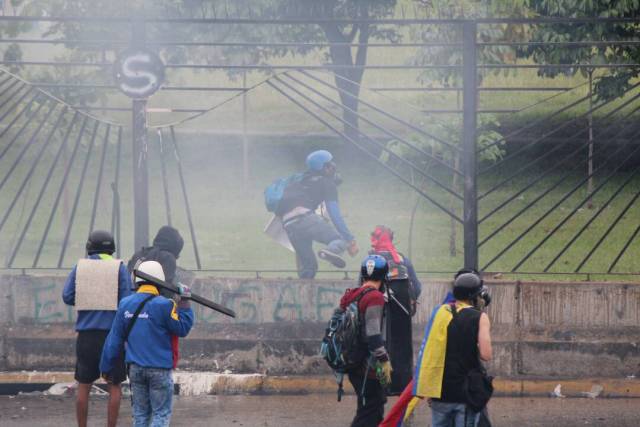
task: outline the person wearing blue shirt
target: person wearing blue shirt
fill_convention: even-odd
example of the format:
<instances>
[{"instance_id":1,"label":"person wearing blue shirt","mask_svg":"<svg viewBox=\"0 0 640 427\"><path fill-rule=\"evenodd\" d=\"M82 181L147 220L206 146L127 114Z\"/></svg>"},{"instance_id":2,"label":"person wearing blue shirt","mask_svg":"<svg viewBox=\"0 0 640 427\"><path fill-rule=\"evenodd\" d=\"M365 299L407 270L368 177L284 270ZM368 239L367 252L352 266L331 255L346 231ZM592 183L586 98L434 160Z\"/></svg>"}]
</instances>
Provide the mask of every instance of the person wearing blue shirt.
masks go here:
<instances>
[{"instance_id":1,"label":"person wearing blue shirt","mask_svg":"<svg viewBox=\"0 0 640 427\"><path fill-rule=\"evenodd\" d=\"M111 255L115 252L115 243L111 234L107 231L95 230L90 235L86 246L88 259L109 261L114 278L113 283L106 283L107 288L117 286L117 299L114 303L113 310L89 309L78 308L75 329L78 333L76 343L76 361L74 378L78 383L76 403L76 414L78 426L83 427L87 426L89 395L92 385L100 376L99 363L102 350L105 340L114 320L117 302L128 296L131 291L132 286L129 273L123 263L117 264ZM108 407L108 427L116 426L121 398L121 389L120 385L126 378L123 355L119 354L114 363L115 368L108 379L109 402ZM79 263L72 270L68 276L63 289L62 299L66 305L76 306L77 282ZM80 272L90 284L98 285L96 271L92 271L90 267L82 267L88 270ZM92 282L94 276L96 281ZM117 274L117 284L115 278Z\"/></svg>"},{"instance_id":2,"label":"person wearing blue shirt","mask_svg":"<svg viewBox=\"0 0 640 427\"><path fill-rule=\"evenodd\" d=\"M341 255L346 249L352 257L357 254L358 248L353 235L348 228L343 218L339 207L337 187L340 181L332 154L325 150L318 150L309 154L306 160L307 170L300 181L293 183L286 187L276 213L282 220L284 228L297 256L298 274L300 278L314 278L318 269L317 261L313 248L313 241L321 242L327 246L318 251L318 256L338 268L343 268L347 265ZM314 211L324 202L333 226L326 221Z\"/></svg>"},{"instance_id":3,"label":"person wearing blue shirt","mask_svg":"<svg viewBox=\"0 0 640 427\"><path fill-rule=\"evenodd\" d=\"M113 325L105 343L100 363L100 369L103 374L108 376L116 366L118 355L126 345L125 360L129 367L129 376L132 393L134 427L159 427L168 426L171 420L173 387L172 370L174 364L172 346L172 335L185 338L194 324L194 314L190 306L190 289L183 285L179 285L181 292L179 303L160 295L156 286L136 276L137 293L131 295L120 302ZM145 261L139 265L137 270L164 281L165 277L161 264L155 261Z\"/></svg>"}]
</instances>

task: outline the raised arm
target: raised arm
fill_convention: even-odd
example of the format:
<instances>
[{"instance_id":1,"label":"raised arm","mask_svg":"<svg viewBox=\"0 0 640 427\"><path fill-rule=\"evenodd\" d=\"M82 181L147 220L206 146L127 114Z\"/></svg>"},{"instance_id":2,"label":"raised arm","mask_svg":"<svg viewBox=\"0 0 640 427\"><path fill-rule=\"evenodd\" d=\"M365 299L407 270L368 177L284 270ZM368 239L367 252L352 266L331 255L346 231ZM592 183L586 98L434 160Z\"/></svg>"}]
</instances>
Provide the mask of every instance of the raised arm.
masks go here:
<instances>
[{"instance_id":1,"label":"raised arm","mask_svg":"<svg viewBox=\"0 0 640 427\"><path fill-rule=\"evenodd\" d=\"M168 330L173 334L179 337L183 337L187 336L194 323L194 314L191 308L180 307L174 300L168 300L167 309L166 325Z\"/></svg>"}]
</instances>

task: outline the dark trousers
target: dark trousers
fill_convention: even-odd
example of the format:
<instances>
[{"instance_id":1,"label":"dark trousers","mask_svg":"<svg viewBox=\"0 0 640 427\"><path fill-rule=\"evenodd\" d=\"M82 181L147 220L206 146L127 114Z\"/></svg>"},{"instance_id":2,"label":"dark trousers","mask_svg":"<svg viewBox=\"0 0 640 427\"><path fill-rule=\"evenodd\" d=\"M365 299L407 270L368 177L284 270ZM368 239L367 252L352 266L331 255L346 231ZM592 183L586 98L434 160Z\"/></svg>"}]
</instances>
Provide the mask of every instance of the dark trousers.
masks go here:
<instances>
[{"instance_id":1,"label":"dark trousers","mask_svg":"<svg viewBox=\"0 0 640 427\"><path fill-rule=\"evenodd\" d=\"M346 244L333 226L318 215L312 213L286 223L285 228L290 241L296 252L298 268L298 274L300 278L307 279L314 278L318 269L318 263L313 248L313 242L316 241L329 246L329 249L336 253L341 253L346 248Z\"/></svg>"},{"instance_id":2,"label":"dark trousers","mask_svg":"<svg viewBox=\"0 0 640 427\"><path fill-rule=\"evenodd\" d=\"M377 379L367 378L365 382L364 373L350 373L348 377L357 395L358 401L356 414L351 424L351 427L377 427L384 417L384 406L387 401L384 390Z\"/></svg>"},{"instance_id":3,"label":"dark trousers","mask_svg":"<svg viewBox=\"0 0 640 427\"><path fill-rule=\"evenodd\" d=\"M392 382L388 390L390 395L399 395L412 379L413 373L413 353L412 330L411 316L406 313L398 304L399 303L411 313L409 289L409 284L407 280L395 280L388 283L393 295L398 302L390 299L386 306L386 346L393 369L392 374Z\"/></svg>"}]
</instances>

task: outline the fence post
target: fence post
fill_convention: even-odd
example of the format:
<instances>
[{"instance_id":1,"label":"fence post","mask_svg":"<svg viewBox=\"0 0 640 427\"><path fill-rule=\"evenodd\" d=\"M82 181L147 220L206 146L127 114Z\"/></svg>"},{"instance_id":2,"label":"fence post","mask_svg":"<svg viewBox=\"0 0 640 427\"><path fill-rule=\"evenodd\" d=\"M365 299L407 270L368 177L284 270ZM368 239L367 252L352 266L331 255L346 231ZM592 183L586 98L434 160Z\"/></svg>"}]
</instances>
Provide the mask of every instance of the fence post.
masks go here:
<instances>
[{"instance_id":1,"label":"fence post","mask_svg":"<svg viewBox=\"0 0 640 427\"><path fill-rule=\"evenodd\" d=\"M243 84L242 107L242 141L243 163L243 182L244 190L248 192L250 175L249 152L249 143L247 133L248 108L247 99L247 71L243 70Z\"/></svg>"},{"instance_id":2,"label":"fence post","mask_svg":"<svg viewBox=\"0 0 640 427\"><path fill-rule=\"evenodd\" d=\"M464 21L463 26L463 119L462 164L464 176L464 264L465 268L478 268L478 226L477 215L478 209L477 202L477 176L476 172L477 164L476 138L477 126L476 116L477 108L477 75L476 52L477 22L473 21Z\"/></svg>"},{"instance_id":3,"label":"fence post","mask_svg":"<svg viewBox=\"0 0 640 427\"><path fill-rule=\"evenodd\" d=\"M133 153L133 182L134 212L134 251L148 245L149 237L148 181L148 145L147 134L146 99L134 99L132 102L132 131ZM144 47L145 43L145 31L143 19L137 18L132 21L132 46Z\"/></svg>"}]
</instances>

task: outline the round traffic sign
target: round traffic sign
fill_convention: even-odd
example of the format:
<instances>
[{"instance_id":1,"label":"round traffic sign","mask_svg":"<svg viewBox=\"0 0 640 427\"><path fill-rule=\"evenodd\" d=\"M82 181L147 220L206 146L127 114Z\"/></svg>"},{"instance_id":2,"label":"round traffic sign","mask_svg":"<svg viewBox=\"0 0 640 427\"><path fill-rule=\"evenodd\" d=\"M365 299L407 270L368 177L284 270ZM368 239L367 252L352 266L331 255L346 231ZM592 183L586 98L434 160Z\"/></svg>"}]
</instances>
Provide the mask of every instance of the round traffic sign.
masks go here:
<instances>
[{"instance_id":1,"label":"round traffic sign","mask_svg":"<svg viewBox=\"0 0 640 427\"><path fill-rule=\"evenodd\" d=\"M158 55L153 52L139 48L130 48L120 53L117 58L114 64L114 78L119 89L128 96L135 99L143 99L149 97L159 89L164 81L165 75L165 68L164 64Z\"/></svg>"}]
</instances>

